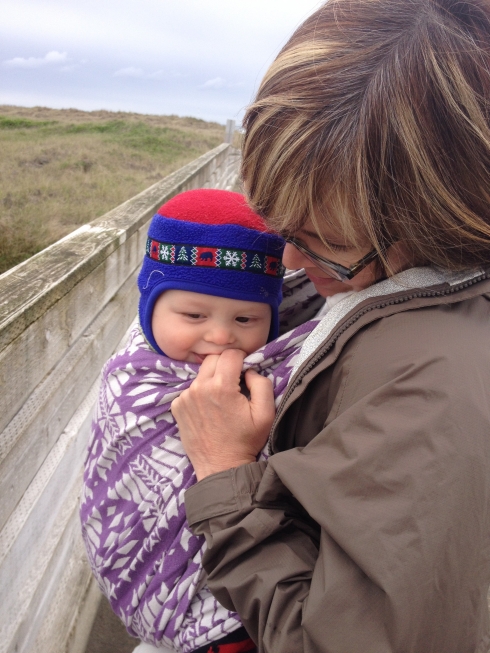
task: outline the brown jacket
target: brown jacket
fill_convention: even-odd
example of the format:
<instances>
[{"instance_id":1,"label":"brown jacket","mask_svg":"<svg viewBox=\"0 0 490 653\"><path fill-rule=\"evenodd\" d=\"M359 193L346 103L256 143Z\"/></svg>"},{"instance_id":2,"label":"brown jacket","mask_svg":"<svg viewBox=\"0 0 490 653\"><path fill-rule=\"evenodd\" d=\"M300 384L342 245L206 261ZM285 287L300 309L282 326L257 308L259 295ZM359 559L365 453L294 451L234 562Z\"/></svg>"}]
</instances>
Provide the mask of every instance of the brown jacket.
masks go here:
<instances>
[{"instance_id":1,"label":"brown jacket","mask_svg":"<svg viewBox=\"0 0 490 653\"><path fill-rule=\"evenodd\" d=\"M340 320L329 336L297 371L283 400L270 438L273 454L268 463L254 463L208 477L186 492L186 510L193 531L205 534L208 548L204 561L210 589L227 608L236 610L262 653L486 653L490 646L487 594L490 580L490 285L490 270L470 282L450 286L446 283L417 291L408 290L364 300Z\"/></svg>"}]
</instances>

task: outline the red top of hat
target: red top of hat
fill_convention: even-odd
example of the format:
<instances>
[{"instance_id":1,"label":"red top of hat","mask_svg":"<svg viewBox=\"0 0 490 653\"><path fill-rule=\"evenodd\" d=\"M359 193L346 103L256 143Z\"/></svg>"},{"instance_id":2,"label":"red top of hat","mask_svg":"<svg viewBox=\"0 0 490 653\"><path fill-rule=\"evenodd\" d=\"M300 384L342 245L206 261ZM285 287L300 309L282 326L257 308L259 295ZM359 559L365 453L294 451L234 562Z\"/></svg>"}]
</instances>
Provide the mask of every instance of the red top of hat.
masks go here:
<instances>
[{"instance_id":1,"label":"red top of hat","mask_svg":"<svg viewBox=\"0 0 490 653\"><path fill-rule=\"evenodd\" d=\"M254 212L247 204L244 196L239 193L215 189L198 189L184 192L176 196L163 205L157 212L160 216L191 222L216 225L233 224L263 232L268 231L268 227L262 218Z\"/></svg>"}]
</instances>

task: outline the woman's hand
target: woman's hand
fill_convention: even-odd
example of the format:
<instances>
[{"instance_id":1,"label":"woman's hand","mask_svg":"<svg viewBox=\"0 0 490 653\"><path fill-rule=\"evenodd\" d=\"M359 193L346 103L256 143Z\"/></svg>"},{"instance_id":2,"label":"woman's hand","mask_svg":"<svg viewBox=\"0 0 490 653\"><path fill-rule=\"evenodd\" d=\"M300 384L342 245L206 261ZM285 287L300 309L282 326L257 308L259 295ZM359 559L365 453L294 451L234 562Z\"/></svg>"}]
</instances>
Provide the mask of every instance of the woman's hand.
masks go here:
<instances>
[{"instance_id":1,"label":"woman's hand","mask_svg":"<svg viewBox=\"0 0 490 653\"><path fill-rule=\"evenodd\" d=\"M246 384L250 392L250 401L240 391L239 383L244 354L241 350L226 350L220 355L210 355L206 357L201 366L198 374L191 386L172 402L171 410L178 424L181 438L184 448L195 470L198 481L212 474L255 461L257 455L266 443L275 414L274 400L272 384L269 380L252 370L248 370L245 375Z\"/></svg>"}]
</instances>

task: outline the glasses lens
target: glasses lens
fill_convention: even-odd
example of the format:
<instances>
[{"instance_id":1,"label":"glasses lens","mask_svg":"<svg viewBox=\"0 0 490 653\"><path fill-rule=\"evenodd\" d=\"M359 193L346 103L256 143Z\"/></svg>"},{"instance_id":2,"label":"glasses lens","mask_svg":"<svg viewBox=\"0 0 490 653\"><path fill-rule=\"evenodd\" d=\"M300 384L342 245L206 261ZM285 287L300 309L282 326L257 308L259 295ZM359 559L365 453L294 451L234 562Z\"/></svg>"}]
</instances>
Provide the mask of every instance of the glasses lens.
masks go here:
<instances>
[{"instance_id":1,"label":"glasses lens","mask_svg":"<svg viewBox=\"0 0 490 653\"><path fill-rule=\"evenodd\" d=\"M347 279L343 275L338 272L326 262L311 259L319 269L320 269L330 277L339 281L344 281Z\"/></svg>"},{"instance_id":2,"label":"glasses lens","mask_svg":"<svg viewBox=\"0 0 490 653\"><path fill-rule=\"evenodd\" d=\"M318 257L312 252L296 241L291 239L287 241L293 245L306 257L317 267L329 276L334 279L340 281L344 281L345 277L343 276L332 267L330 266L328 262L323 260Z\"/></svg>"}]
</instances>

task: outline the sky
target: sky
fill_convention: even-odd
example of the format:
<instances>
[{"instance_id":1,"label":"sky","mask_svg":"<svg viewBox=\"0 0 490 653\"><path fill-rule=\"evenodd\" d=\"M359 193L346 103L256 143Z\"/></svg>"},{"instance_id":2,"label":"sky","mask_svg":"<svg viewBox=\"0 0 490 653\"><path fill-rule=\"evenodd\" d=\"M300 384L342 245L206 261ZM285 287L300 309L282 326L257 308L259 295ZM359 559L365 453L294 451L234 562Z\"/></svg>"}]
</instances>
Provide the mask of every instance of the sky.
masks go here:
<instances>
[{"instance_id":1,"label":"sky","mask_svg":"<svg viewBox=\"0 0 490 653\"><path fill-rule=\"evenodd\" d=\"M323 2L310 0L0 0L0 104L120 111L196 117L223 123L228 119L240 120L270 63L296 27Z\"/></svg>"}]
</instances>

